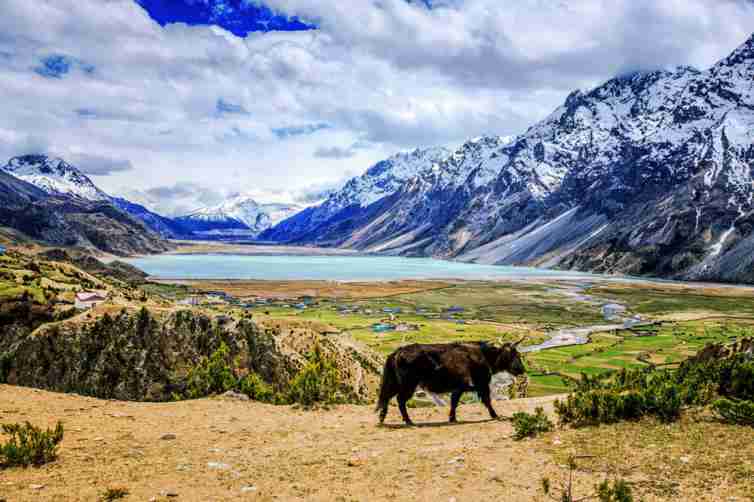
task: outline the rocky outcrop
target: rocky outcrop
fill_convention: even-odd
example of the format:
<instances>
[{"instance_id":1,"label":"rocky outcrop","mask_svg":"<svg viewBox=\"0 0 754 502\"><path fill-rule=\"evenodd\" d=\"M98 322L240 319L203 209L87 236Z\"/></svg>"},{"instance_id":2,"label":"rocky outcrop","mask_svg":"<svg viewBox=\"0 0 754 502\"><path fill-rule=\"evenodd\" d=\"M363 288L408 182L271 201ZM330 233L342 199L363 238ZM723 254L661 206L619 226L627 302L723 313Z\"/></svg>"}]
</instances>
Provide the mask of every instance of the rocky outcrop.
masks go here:
<instances>
[{"instance_id":1,"label":"rocky outcrop","mask_svg":"<svg viewBox=\"0 0 754 502\"><path fill-rule=\"evenodd\" d=\"M365 350L340 340L301 329L293 331L262 330L251 320L232 321L221 318L215 319L189 311L181 311L158 318L143 309L137 313L123 312L114 317L106 316L91 322L75 320L44 326L32 334L21 326L6 326L0 334L0 382L64 392L71 392L103 398L142 401L165 401L184 391L189 371L215 352L223 343L228 347L233 368L238 375L254 371L276 389L283 390L291 379L306 363L306 355L317 343L336 364L343 383L342 393L351 399L364 400L370 397L379 373L380 359Z\"/></svg>"}]
</instances>

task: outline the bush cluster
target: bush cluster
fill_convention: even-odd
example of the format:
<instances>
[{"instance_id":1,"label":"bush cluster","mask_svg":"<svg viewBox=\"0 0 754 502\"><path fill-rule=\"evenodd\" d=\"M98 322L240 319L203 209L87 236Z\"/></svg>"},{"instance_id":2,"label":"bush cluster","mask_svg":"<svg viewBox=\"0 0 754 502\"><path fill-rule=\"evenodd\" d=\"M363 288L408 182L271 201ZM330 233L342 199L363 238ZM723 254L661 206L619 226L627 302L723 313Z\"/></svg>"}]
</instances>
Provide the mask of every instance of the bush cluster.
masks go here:
<instances>
[{"instance_id":1,"label":"bush cluster","mask_svg":"<svg viewBox=\"0 0 754 502\"><path fill-rule=\"evenodd\" d=\"M287 393L287 401L291 404L295 403L307 406L312 406L316 404L335 404L345 402L339 391L340 383L337 368L333 362L324 355L318 345L308 356L308 362L292 380Z\"/></svg>"},{"instance_id":2,"label":"bush cluster","mask_svg":"<svg viewBox=\"0 0 754 502\"><path fill-rule=\"evenodd\" d=\"M513 414L513 421L514 433L513 438L516 440L521 440L528 437L533 437L541 433L549 432L554 428L554 424L550 420L545 414L543 408L537 407L533 415L525 412L517 412Z\"/></svg>"},{"instance_id":3,"label":"bush cluster","mask_svg":"<svg viewBox=\"0 0 754 502\"><path fill-rule=\"evenodd\" d=\"M713 409L723 420L729 423L742 425L746 425L754 427L754 401L740 400L733 400L725 398L717 399L713 404Z\"/></svg>"},{"instance_id":4,"label":"bush cluster","mask_svg":"<svg viewBox=\"0 0 754 502\"><path fill-rule=\"evenodd\" d=\"M175 400L186 399L193 399L235 391L245 394L253 400L277 404L300 404L308 407L320 404L326 405L342 403L347 401L340 391L341 383L336 365L317 345L307 357L307 362L283 389L277 392L257 374L252 372L239 377L233 368L238 367L237 362L232 360L228 346L222 342L220 346L209 358L203 358L188 374L184 391L174 396Z\"/></svg>"},{"instance_id":5,"label":"bush cluster","mask_svg":"<svg viewBox=\"0 0 754 502\"><path fill-rule=\"evenodd\" d=\"M716 359L689 359L676 370L652 368L625 370L607 376L589 377L583 374L574 391L565 401L556 401L555 406L560 422L578 427L636 419L646 416L653 416L665 422L677 420L684 406L705 406L716 402L714 408L724 420L746 423L754 398L754 362L746 354L738 354L731 357ZM729 399L715 402L721 397Z\"/></svg>"},{"instance_id":6,"label":"bush cluster","mask_svg":"<svg viewBox=\"0 0 754 502\"><path fill-rule=\"evenodd\" d=\"M11 438L4 444L0 444L0 468L17 467L40 466L53 461L57 458L57 449L64 436L63 424L59 421L54 429L45 431L27 422L23 424L7 424L2 426L3 432Z\"/></svg>"}]
</instances>

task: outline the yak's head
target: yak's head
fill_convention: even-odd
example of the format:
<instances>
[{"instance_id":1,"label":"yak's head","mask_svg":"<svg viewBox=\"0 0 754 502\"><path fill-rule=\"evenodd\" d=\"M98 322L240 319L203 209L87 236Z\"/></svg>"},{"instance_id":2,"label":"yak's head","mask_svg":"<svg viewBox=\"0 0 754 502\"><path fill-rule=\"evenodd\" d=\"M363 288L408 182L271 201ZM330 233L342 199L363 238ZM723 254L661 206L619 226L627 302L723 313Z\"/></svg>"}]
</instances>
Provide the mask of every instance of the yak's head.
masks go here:
<instances>
[{"instance_id":1,"label":"yak's head","mask_svg":"<svg viewBox=\"0 0 754 502\"><path fill-rule=\"evenodd\" d=\"M505 371L515 376L519 376L525 373L526 371L522 356L518 349L519 344L525 339L522 339L514 343L505 343L497 349L498 354L494 363L494 368L495 372L500 372Z\"/></svg>"}]
</instances>

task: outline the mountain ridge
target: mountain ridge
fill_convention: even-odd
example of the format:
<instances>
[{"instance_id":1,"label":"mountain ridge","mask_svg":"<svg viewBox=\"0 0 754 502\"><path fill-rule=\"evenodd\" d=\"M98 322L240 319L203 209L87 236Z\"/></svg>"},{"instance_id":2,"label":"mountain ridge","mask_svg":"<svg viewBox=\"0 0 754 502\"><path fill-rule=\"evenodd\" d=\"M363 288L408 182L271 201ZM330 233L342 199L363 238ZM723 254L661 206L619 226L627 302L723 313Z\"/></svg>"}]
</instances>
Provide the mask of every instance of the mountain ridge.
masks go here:
<instances>
[{"instance_id":1,"label":"mountain ridge","mask_svg":"<svg viewBox=\"0 0 754 502\"><path fill-rule=\"evenodd\" d=\"M687 66L615 77L588 91L574 90L553 113L509 142L471 140L436 165L446 177L426 175L433 170L423 170L392 193L365 207L344 209L324 221L312 221L321 208L312 208L262 234L290 243L338 246L366 251L411 256L430 256L505 265L531 265L690 279L754 281L752 265L754 172L754 36L728 56L704 72Z\"/></svg>"}]
</instances>

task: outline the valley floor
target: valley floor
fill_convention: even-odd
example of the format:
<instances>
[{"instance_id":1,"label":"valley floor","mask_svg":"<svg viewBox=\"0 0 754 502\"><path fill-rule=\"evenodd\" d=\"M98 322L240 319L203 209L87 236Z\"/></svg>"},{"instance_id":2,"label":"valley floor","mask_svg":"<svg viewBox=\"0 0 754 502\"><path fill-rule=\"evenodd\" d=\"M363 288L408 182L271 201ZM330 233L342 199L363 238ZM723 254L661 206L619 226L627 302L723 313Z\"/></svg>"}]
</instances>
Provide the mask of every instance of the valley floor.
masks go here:
<instances>
[{"instance_id":1,"label":"valley floor","mask_svg":"<svg viewBox=\"0 0 754 502\"><path fill-rule=\"evenodd\" d=\"M566 458L571 453L596 455L582 461L574 475L577 494L586 495L607 476L620 475L633 483L635 492L645 500L750 500L754 490L754 450L750 429L724 426L700 418L686 419L675 425L661 425L650 421L577 431L561 430L521 443L511 439L512 427L509 421L490 421L480 405L464 405L459 411L460 424L446 425L446 408L426 408L409 410L420 427L408 428L399 425L397 410L392 407L387 427L378 427L371 406L342 406L327 410L307 411L224 398L161 404L108 401L0 385L0 422L30 421L47 427L62 419L67 429L58 460L42 468L0 470L0 499L10 501L71 500L97 500L109 488L123 487L130 493L126 500L425 500L438 501L489 500L522 501L550 500L542 493L541 480L547 476L556 488L567 475ZM551 413L553 396L496 403L503 416L542 405ZM176 439L162 439L172 433Z\"/></svg>"}]
</instances>

